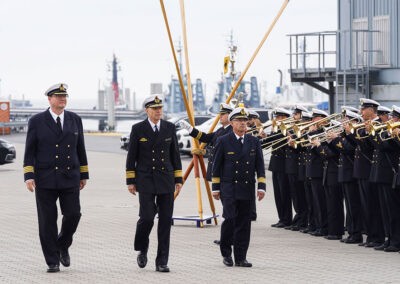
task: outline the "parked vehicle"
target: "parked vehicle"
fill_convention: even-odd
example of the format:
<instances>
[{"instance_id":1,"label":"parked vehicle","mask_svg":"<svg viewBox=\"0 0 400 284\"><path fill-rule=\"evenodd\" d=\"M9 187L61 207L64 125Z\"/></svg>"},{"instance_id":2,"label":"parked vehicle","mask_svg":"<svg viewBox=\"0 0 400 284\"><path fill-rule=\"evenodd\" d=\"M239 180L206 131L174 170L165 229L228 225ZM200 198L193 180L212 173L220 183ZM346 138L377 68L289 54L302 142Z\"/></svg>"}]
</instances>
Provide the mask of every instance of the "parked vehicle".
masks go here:
<instances>
[{"instance_id":1,"label":"parked vehicle","mask_svg":"<svg viewBox=\"0 0 400 284\"><path fill-rule=\"evenodd\" d=\"M13 162L13 161L16 157L16 151L14 145L3 139L0 139L0 164L3 164Z\"/></svg>"},{"instance_id":2,"label":"parked vehicle","mask_svg":"<svg viewBox=\"0 0 400 284\"><path fill-rule=\"evenodd\" d=\"M129 141L130 137L130 135L129 133L121 136L120 141L120 148L126 150L128 150ZM177 132L180 130L179 121L183 120L183 119L189 122L189 120L187 116L178 116L170 119L168 121L175 124ZM208 115L196 115L195 118L195 125L200 125L204 122L210 119L210 116Z\"/></svg>"}]
</instances>

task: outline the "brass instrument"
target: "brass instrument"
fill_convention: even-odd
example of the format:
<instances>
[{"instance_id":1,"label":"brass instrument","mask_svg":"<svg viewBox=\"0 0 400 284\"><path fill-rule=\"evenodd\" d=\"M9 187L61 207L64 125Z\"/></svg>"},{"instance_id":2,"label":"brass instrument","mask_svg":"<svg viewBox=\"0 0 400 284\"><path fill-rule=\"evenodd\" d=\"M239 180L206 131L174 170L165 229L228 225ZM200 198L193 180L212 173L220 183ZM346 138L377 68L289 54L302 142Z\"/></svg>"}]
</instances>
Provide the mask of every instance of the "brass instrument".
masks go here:
<instances>
[{"instance_id":1,"label":"brass instrument","mask_svg":"<svg viewBox=\"0 0 400 284\"><path fill-rule=\"evenodd\" d=\"M327 122L336 118L337 117L341 116L341 113L336 113L328 116L317 121L312 122L299 127L298 125L294 125L293 128L294 131L297 137L299 138L302 136L301 133L302 132L312 126L319 124L323 122Z\"/></svg>"},{"instance_id":2,"label":"brass instrument","mask_svg":"<svg viewBox=\"0 0 400 284\"><path fill-rule=\"evenodd\" d=\"M352 122L349 123L350 133L355 134L355 132L359 129L365 128L365 122L357 123L350 123Z\"/></svg>"},{"instance_id":3,"label":"brass instrument","mask_svg":"<svg viewBox=\"0 0 400 284\"><path fill-rule=\"evenodd\" d=\"M393 129L398 128L400 127L400 121L396 122L388 121L387 123L386 121L387 127L387 129L390 134L394 133L393 132Z\"/></svg>"},{"instance_id":4,"label":"brass instrument","mask_svg":"<svg viewBox=\"0 0 400 284\"><path fill-rule=\"evenodd\" d=\"M388 125L387 123L391 122L389 121L386 123L382 123L376 124L374 125L373 123L372 128L370 132L370 135L374 136L376 135L378 131L383 131L386 127L387 129Z\"/></svg>"}]
</instances>

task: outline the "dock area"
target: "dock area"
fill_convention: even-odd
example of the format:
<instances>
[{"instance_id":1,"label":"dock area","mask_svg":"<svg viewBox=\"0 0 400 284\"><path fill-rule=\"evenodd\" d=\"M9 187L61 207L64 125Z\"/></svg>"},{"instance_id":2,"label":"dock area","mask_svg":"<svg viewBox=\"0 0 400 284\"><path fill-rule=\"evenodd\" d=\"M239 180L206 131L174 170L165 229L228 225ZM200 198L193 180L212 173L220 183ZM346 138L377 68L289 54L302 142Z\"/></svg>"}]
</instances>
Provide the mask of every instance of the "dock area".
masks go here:
<instances>
[{"instance_id":1,"label":"dock area","mask_svg":"<svg viewBox=\"0 0 400 284\"><path fill-rule=\"evenodd\" d=\"M170 273L156 273L154 264L157 247L156 221L151 235L148 264L143 270L138 267L136 261L136 253L133 248L135 229L138 218L138 197L130 194L125 184L125 167L126 151L119 149L119 136L107 136L85 135L89 165L90 179L86 187L81 192L82 217L70 251L71 259L71 266L67 268L60 266L61 272L52 274L46 272L47 267L42 254L39 241L35 196L24 187L22 166L25 138L25 133L2 136L14 144L17 150L17 158L15 163L0 165L0 283L235 283L400 283L400 254L382 252L371 249L343 243L288 230L273 228L269 226L278 220L273 195L271 173L267 171L267 192L265 200L257 203L258 220L252 223L251 240L247 258L253 264L253 268L227 267L223 264L219 247L212 242L219 238L222 211L220 201L215 202L219 225L205 224L203 228L197 228L196 222L176 220L172 228L169 261ZM175 205L174 215L189 216L198 214L194 175L190 176L177 199ZM211 215L210 208L204 186L202 184L202 195L203 211L204 215ZM191 159L187 156L182 156L183 170L185 171Z\"/></svg>"}]
</instances>

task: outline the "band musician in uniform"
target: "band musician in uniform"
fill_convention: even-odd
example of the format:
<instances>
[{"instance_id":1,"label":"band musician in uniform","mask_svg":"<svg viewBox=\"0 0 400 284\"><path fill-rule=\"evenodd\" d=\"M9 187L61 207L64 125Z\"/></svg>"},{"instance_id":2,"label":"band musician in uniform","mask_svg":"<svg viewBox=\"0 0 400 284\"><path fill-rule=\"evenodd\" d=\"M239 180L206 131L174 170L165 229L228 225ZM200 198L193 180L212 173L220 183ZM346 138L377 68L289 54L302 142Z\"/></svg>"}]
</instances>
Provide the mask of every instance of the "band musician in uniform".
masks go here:
<instances>
[{"instance_id":1,"label":"band musician in uniform","mask_svg":"<svg viewBox=\"0 0 400 284\"><path fill-rule=\"evenodd\" d=\"M56 84L49 88L45 93L48 99L50 107L45 111L35 115L29 120L24 159L24 177L27 189L31 192L35 191L39 226L39 235L43 253L48 267L47 272L58 272L60 262L66 267L70 266L70 256L68 250L72 243L72 239L81 218L79 192L86 186L86 181L89 177L87 159L84 142L82 120L77 114L65 110L68 95L66 84ZM59 199L61 210L63 216L60 233L57 227L57 199Z\"/></svg>"},{"instance_id":2,"label":"band musician in uniform","mask_svg":"<svg viewBox=\"0 0 400 284\"><path fill-rule=\"evenodd\" d=\"M223 263L227 266L233 266L232 251L232 245L236 266L247 267L253 266L248 262L246 258L250 240L251 222L251 205L252 201L255 197L256 175L258 184L257 195L259 201L264 198L266 188L264 162L260 140L252 135L246 134L246 123L248 119L248 113L245 108L239 107L232 111L229 117L233 128L233 132L218 138L215 153L212 182L212 191L213 197L217 200L221 199L223 207L223 216L225 219L221 226L221 238L220 249L223 259Z\"/></svg>"},{"instance_id":3,"label":"band musician in uniform","mask_svg":"<svg viewBox=\"0 0 400 284\"><path fill-rule=\"evenodd\" d=\"M162 119L162 99L155 96L151 96L146 98L143 104L148 117L147 119L132 126L126 164L126 181L129 192L133 194L139 193L139 219L137 223L134 247L139 253L137 257L138 266L143 269L147 263L147 254L149 246L149 238L154 222L155 215L158 213L158 245L157 256L155 261L156 271L163 272L169 272L168 261L169 254L170 234L174 203L174 191L180 191L182 186L182 168L176 134L176 130L175 125Z\"/></svg>"}]
</instances>

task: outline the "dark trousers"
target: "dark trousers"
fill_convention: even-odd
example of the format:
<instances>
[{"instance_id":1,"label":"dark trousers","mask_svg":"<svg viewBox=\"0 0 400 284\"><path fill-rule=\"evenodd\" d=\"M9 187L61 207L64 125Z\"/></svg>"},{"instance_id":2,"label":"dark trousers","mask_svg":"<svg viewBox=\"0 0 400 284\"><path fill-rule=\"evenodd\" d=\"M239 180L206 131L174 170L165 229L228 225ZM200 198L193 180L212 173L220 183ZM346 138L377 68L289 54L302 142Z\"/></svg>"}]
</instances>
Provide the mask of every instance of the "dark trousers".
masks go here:
<instances>
[{"instance_id":1,"label":"dark trousers","mask_svg":"<svg viewBox=\"0 0 400 284\"><path fill-rule=\"evenodd\" d=\"M134 246L135 250L138 251L147 252L149 245L149 238L154 222L155 215L158 213L158 226L157 230L158 242L158 247L156 261L156 265L165 265L168 263L170 239L170 235L172 220L174 201L174 197L173 193L161 194L155 194L139 193L139 201L140 205L139 214L139 219L137 223Z\"/></svg>"},{"instance_id":2,"label":"dark trousers","mask_svg":"<svg viewBox=\"0 0 400 284\"><path fill-rule=\"evenodd\" d=\"M76 230L81 217L80 208L80 201L79 196L80 192L79 188L55 189L48 189L36 188L35 192L37 208L40 240L42 249L47 265L59 264L59 248L67 249L71 246L74 234ZM57 199L59 199L61 211L62 215L63 215L61 229L59 233L58 232L57 220L58 216L57 203L56 205Z\"/></svg>"},{"instance_id":3,"label":"dark trousers","mask_svg":"<svg viewBox=\"0 0 400 284\"><path fill-rule=\"evenodd\" d=\"M298 180L298 176L294 174L288 174L288 181L290 188L291 194L291 198L293 205L294 210L296 214L293 219L293 224L300 227L306 227L307 223L307 207L305 195L304 183Z\"/></svg>"},{"instance_id":4,"label":"dark trousers","mask_svg":"<svg viewBox=\"0 0 400 284\"><path fill-rule=\"evenodd\" d=\"M313 208L313 197L311 185L311 181L309 178L306 178L305 182L304 180L304 187L306 200L307 206L307 220L308 224L307 227L310 231L314 231L316 227L315 220L315 211Z\"/></svg>"},{"instance_id":5,"label":"dark trousers","mask_svg":"<svg viewBox=\"0 0 400 284\"><path fill-rule=\"evenodd\" d=\"M324 234L327 234L328 227L327 218L327 207L325 194L324 189L321 178L312 178L311 181L311 185L313 201L313 206L314 214L315 218L316 230Z\"/></svg>"},{"instance_id":6,"label":"dark trousers","mask_svg":"<svg viewBox=\"0 0 400 284\"><path fill-rule=\"evenodd\" d=\"M343 182L342 184L345 202L346 210L346 225L349 235L356 239L361 238L362 234L362 227L361 206L360 195L358 186L356 182Z\"/></svg>"},{"instance_id":7,"label":"dark trousers","mask_svg":"<svg viewBox=\"0 0 400 284\"><path fill-rule=\"evenodd\" d=\"M344 219L343 196L341 185L338 183L331 185L326 185L325 190L327 205L327 213L328 231L328 235L334 235L338 236L344 234Z\"/></svg>"},{"instance_id":8,"label":"dark trousers","mask_svg":"<svg viewBox=\"0 0 400 284\"><path fill-rule=\"evenodd\" d=\"M381 189L384 195L385 199L385 205L387 209L388 226L389 234L389 245L400 248L400 192L399 188L396 189L392 189L390 184L384 184L386 185L381 185L380 189Z\"/></svg>"},{"instance_id":9,"label":"dark trousers","mask_svg":"<svg viewBox=\"0 0 400 284\"><path fill-rule=\"evenodd\" d=\"M372 242L383 243L385 238L384 230L382 221L380 205L379 190L375 183L371 183L365 179L359 179L358 183L360 191L362 214L363 223L367 236L367 242Z\"/></svg>"},{"instance_id":10,"label":"dark trousers","mask_svg":"<svg viewBox=\"0 0 400 284\"><path fill-rule=\"evenodd\" d=\"M385 191L390 191L392 185L388 184L377 184L378 193L379 199L379 204L381 212L381 216L385 237L387 237L390 241L390 227L389 214L389 210L387 202L387 197L389 194Z\"/></svg>"},{"instance_id":11,"label":"dark trousers","mask_svg":"<svg viewBox=\"0 0 400 284\"><path fill-rule=\"evenodd\" d=\"M233 245L234 258L235 262L245 261L250 241L251 223L251 200L236 200L232 198L222 198L223 210L223 214L224 220L221 226L221 237L220 250L223 257L231 256L232 252L232 247Z\"/></svg>"},{"instance_id":12,"label":"dark trousers","mask_svg":"<svg viewBox=\"0 0 400 284\"><path fill-rule=\"evenodd\" d=\"M291 199L289 183L287 177L286 173L276 172L272 172L273 185L274 189L274 197L278 215L280 222L286 225L290 225L292 222L292 212Z\"/></svg>"}]
</instances>

